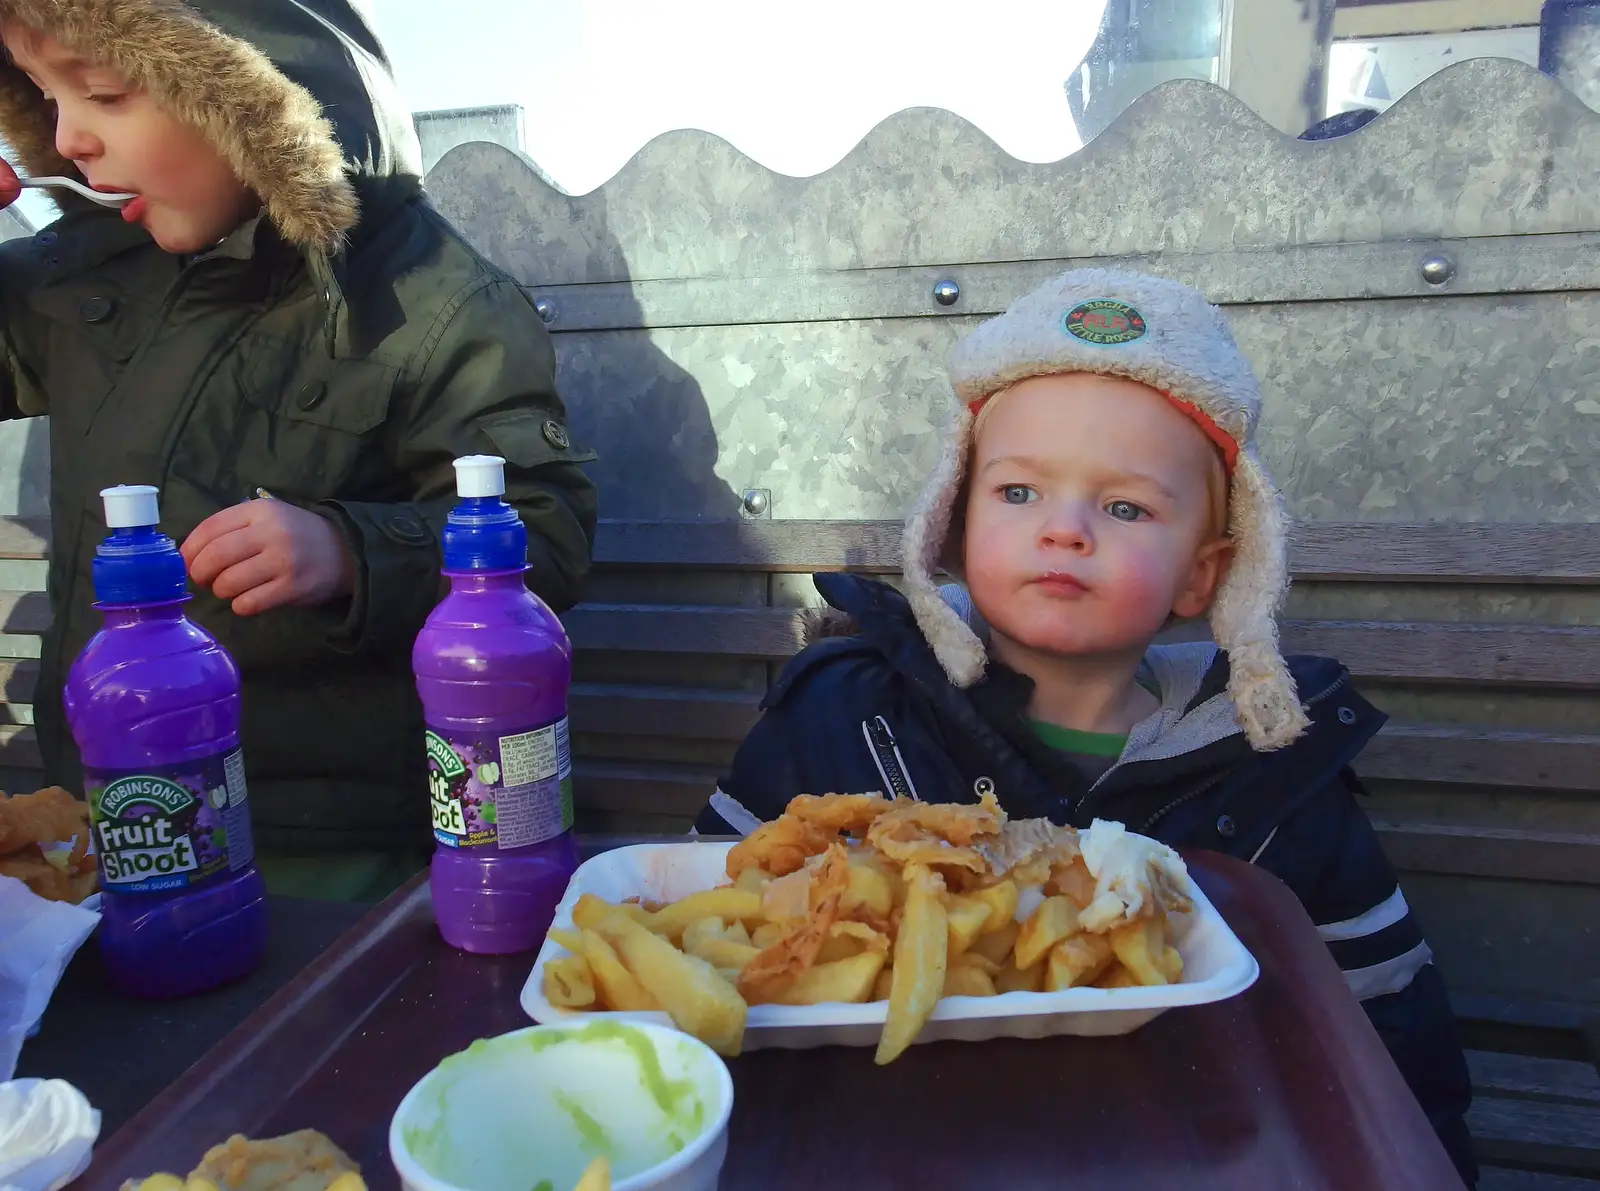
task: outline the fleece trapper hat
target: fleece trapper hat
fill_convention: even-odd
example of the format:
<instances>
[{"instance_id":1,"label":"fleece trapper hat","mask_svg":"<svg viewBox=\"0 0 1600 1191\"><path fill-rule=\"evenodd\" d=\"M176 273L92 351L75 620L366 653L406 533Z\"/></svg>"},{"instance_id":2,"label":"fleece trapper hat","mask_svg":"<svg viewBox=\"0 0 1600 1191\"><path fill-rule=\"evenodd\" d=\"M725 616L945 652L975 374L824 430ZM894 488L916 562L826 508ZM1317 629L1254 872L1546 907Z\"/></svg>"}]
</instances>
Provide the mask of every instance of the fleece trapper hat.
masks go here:
<instances>
[{"instance_id":1,"label":"fleece trapper hat","mask_svg":"<svg viewBox=\"0 0 1600 1191\"><path fill-rule=\"evenodd\" d=\"M1218 445L1229 475L1228 530L1234 557L1209 612L1213 636L1230 660L1229 689L1241 726L1252 747L1263 752L1285 746L1301 734L1308 722L1279 646L1275 614L1287 589L1287 518L1282 498L1265 470L1253 441L1260 414L1260 387L1220 312L1196 289L1164 278L1098 269L1068 271L1016 302L1003 314L980 325L954 347L948 369L960 406L947 444L907 522L904 537L905 590L919 624L946 673L957 686L969 687L981 678L987 663L987 650L971 627L944 601L934 580L964 485L977 414L988 399L1017 382L1035 376L1077 372L1122 376L1158 390Z\"/></svg>"}]
</instances>

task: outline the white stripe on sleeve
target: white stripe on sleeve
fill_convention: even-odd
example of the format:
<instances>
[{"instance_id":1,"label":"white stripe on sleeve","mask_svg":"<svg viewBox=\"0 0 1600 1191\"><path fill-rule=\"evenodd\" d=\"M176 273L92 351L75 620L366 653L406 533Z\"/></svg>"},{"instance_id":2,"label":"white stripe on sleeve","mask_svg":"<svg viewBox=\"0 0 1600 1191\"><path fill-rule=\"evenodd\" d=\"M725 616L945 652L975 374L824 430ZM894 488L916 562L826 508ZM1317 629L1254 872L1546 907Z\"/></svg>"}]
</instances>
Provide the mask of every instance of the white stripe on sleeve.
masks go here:
<instances>
[{"instance_id":1,"label":"white stripe on sleeve","mask_svg":"<svg viewBox=\"0 0 1600 1191\"><path fill-rule=\"evenodd\" d=\"M1401 991L1410 984L1416 973L1432 961L1432 955L1427 943L1423 942L1404 954L1369 967L1344 971L1344 975L1348 985L1358 1001Z\"/></svg>"},{"instance_id":2,"label":"white stripe on sleeve","mask_svg":"<svg viewBox=\"0 0 1600 1191\"><path fill-rule=\"evenodd\" d=\"M1356 917L1316 927L1320 936L1326 942L1348 940L1374 934L1400 921L1410 911L1402 892L1397 885L1393 893L1382 902Z\"/></svg>"}]
</instances>

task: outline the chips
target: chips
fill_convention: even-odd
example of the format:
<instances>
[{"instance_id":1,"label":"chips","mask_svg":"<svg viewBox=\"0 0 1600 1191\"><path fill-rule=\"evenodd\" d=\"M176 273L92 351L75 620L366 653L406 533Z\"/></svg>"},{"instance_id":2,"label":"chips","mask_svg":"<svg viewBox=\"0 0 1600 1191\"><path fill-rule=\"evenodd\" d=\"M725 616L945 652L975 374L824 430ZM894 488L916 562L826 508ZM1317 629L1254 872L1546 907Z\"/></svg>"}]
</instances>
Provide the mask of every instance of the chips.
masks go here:
<instances>
[{"instance_id":1,"label":"chips","mask_svg":"<svg viewBox=\"0 0 1600 1191\"><path fill-rule=\"evenodd\" d=\"M976 997L1173 984L1183 977L1170 915L1190 910L1187 871L1170 848L1100 820L1083 834L1039 820L1009 822L991 797L975 805L929 804L868 794L796 798L783 816L745 837L727 856L730 883L661 905L633 900L613 905L585 893L573 907L573 930L550 932L564 951L544 964L544 992L553 1006L598 1011L665 1010L676 1025L726 1055L739 1053L748 1005L888 1002L876 1061L890 1063L914 1043L943 996Z\"/></svg>"}]
</instances>

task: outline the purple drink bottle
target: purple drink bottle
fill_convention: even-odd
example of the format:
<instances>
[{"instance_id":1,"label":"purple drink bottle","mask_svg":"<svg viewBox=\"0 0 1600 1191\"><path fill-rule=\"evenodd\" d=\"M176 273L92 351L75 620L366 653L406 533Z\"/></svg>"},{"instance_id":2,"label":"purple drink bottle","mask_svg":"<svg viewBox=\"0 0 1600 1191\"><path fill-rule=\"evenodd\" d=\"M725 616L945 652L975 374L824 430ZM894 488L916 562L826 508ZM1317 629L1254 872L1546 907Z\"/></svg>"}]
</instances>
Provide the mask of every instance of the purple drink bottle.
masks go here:
<instances>
[{"instance_id":1,"label":"purple drink bottle","mask_svg":"<svg viewBox=\"0 0 1600 1191\"><path fill-rule=\"evenodd\" d=\"M101 492L110 534L97 550L91 573L103 625L69 670L64 696L65 713L82 758L102 893L99 944L110 977L121 990L134 996L173 997L197 993L249 974L264 957L268 929L264 882L255 868L239 736L240 680L235 663L217 641L182 613L187 598L185 565L174 542L158 531L157 489L147 486L120 486Z\"/></svg>"},{"instance_id":2,"label":"purple drink bottle","mask_svg":"<svg viewBox=\"0 0 1600 1191\"><path fill-rule=\"evenodd\" d=\"M449 515L442 537L444 569L451 590L430 615L413 648L413 667L424 714L435 852L429 877L436 919L443 938L455 948L482 954L510 954L538 947L576 866L567 710L571 649L560 620L525 585L527 534L515 510L504 502L503 458L471 455L455 461L459 502Z\"/></svg>"}]
</instances>

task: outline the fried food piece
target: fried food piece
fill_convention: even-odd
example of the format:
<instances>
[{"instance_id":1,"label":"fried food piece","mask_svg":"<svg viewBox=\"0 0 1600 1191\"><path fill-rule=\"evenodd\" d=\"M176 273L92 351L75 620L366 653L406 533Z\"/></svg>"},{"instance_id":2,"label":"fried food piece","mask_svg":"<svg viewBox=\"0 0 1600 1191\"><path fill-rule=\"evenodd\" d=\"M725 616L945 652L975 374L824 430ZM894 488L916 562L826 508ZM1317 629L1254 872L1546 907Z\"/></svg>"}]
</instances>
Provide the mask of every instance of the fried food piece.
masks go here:
<instances>
[{"instance_id":1,"label":"fried food piece","mask_svg":"<svg viewBox=\"0 0 1600 1191\"><path fill-rule=\"evenodd\" d=\"M612 1187L609 1161L605 1155L601 1154L592 1159L572 1191L608 1191Z\"/></svg>"},{"instance_id":2,"label":"fried food piece","mask_svg":"<svg viewBox=\"0 0 1600 1191\"><path fill-rule=\"evenodd\" d=\"M945 985L948 935L943 878L928 868L913 866L906 870L908 895L894 949L893 972L885 1024L874 1059L879 1066L891 1062L912 1044L936 1006Z\"/></svg>"},{"instance_id":3,"label":"fried food piece","mask_svg":"<svg viewBox=\"0 0 1600 1191\"><path fill-rule=\"evenodd\" d=\"M965 954L969 956L978 955L998 965L1003 965L1010 959L1021 930L1021 925L1014 921L1009 921L998 930L984 932L979 936Z\"/></svg>"},{"instance_id":4,"label":"fried food piece","mask_svg":"<svg viewBox=\"0 0 1600 1191\"><path fill-rule=\"evenodd\" d=\"M865 951L851 957L829 962L820 962L807 969L781 989L770 1003L789 1005L807 1005L827 1003L860 1003L869 1000L876 981L884 966L885 953L881 951Z\"/></svg>"},{"instance_id":5,"label":"fried food piece","mask_svg":"<svg viewBox=\"0 0 1600 1191\"><path fill-rule=\"evenodd\" d=\"M789 983L813 965L838 916L841 903L848 886L849 867L844 846L836 841L829 848L825 859L812 876L808 916L763 950L742 969L738 982L738 992L751 1002L775 1000Z\"/></svg>"},{"instance_id":6,"label":"fried food piece","mask_svg":"<svg viewBox=\"0 0 1600 1191\"><path fill-rule=\"evenodd\" d=\"M1052 865L1049 877L1044 886L1045 894L1066 896L1081 909L1088 907L1095 895L1096 882L1081 854L1072 857L1069 861Z\"/></svg>"},{"instance_id":7,"label":"fried food piece","mask_svg":"<svg viewBox=\"0 0 1600 1191\"><path fill-rule=\"evenodd\" d=\"M1139 980L1126 967L1119 962L1114 962L1097 979L1092 982L1092 987L1104 989L1130 988L1139 986Z\"/></svg>"},{"instance_id":8,"label":"fried food piece","mask_svg":"<svg viewBox=\"0 0 1600 1191\"><path fill-rule=\"evenodd\" d=\"M0 876L9 876L21 880L37 896L50 900L76 904L94 890L92 870L85 881L83 875L69 870L68 864L55 863L37 844L30 844L19 850L0 857Z\"/></svg>"},{"instance_id":9,"label":"fried food piece","mask_svg":"<svg viewBox=\"0 0 1600 1191\"><path fill-rule=\"evenodd\" d=\"M549 934L553 940L577 956L582 956L587 962L597 999L603 1009L619 1011L659 1010L660 1006L622 963L615 950L604 938L592 930L575 933L552 929Z\"/></svg>"},{"instance_id":10,"label":"fried food piece","mask_svg":"<svg viewBox=\"0 0 1600 1191\"><path fill-rule=\"evenodd\" d=\"M887 956L891 943L889 936L868 924L851 920L837 920L830 928L828 936L818 956L818 964L850 958L869 950Z\"/></svg>"},{"instance_id":11,"label":"fried food piece","mask_svg":"<svg viewBox=\"0 0 1600 1191\"><path fill-rule=\"evenodd\" d=\"M1042 960L1028 968L1018 969L1012 960L993 978L998 993L1019 992L1039 992L1043 990L1046 973L1046 961Z\"/></svg>"},{"instance_id":12,"label":"fried food piece","mask_svg":"<svg viewBox=\"0 0 1600 1191\"><path fill-rule=\"evenodd\" d=\"M981 968L968 965L947 968L942 994L946 997L957 996L974 996L985 997L997 995L997 991L990 975Z\"/></svg>"},{"instance_id":13,"label":"fried food piece","mask_svg":"<svg viewBox=\"0 0 1600 1191\"><path fill-rule=\"evenodd\" d=\"M29 845L63 843L84 837L86 846L89 826L89 806L60 787L50 787L31 794L11 796L0 794L0 853L14 852Z\"/></svg>"},{"instance_id":14,"label":"fried food piece","mask_svg":"<svg viewBox=\"0 0 1600 1191\"><path fill-rule=\"evenodd\" d=\"M1112 944L1108 935L1081 933L1061 940L1051 950L1048 957L1044 991L1057 991L1092 983L1116 961Z\"/></svg>"},{"instance_id":15,"label":"fried food piece","mask_svg":"<svg viewBox=\"0 0 1600 1191\"><path fill-rule=\"evenodd\" d=\"M889 800L879 793L855 794L798 795L788 803L783 815L793 816L822 830L860 836L881 815L898 805L906 805L910 800Z\"/></svg>"},{"instance_id":16,"label":"fried food piece","mask_svg":"<svg viewBox=\"0 0 1600 1191\"><path fill-rule=\"evenodd\" d=\"M1045 884L1055 866L1068 864L1079 855L1079 836L1073 828L1056 825L1045 819L1005 821L994 837L981 840L976 846L987 861L994 876L1010 876L1018 887Z\"/></svg>"},{"instance_id":17,"label":"fried food piece","mask_svg":"<svg viewBox=\"0 0 1600 1191\"><path fill-rule=\"evenodd\" d=\"M1132 922L1119 924L1109 932L1111 946L1120 962L1141 986L1161 986L1170 983L1166 974L1167 961L1165 954L1167 950L1162 920L1154 918L1141 918Z\"/></svg>"},{"instance_id":18,"label":"fried food piece","mask_svg":"<svg viewBox=\"0 0 1600 1191\"><path fill-rule=\"evenodd\" d=\"M360 1174L358 1165L326 1136L314 1130L303 1130L282 1137L251 1141L237 1135L208 1151L189 1178L210 1182L221 1191L329 1191L344 1176L352 1174L359 1183Z\"/></svg>"},{"instance_id":19,"label":"fried food piece","mask_svg":"<svg viewBox=\"0 0 1600 1191\"><path fill-rule=\"evenodd\" d=\"M1019 902L1019 889L1015 881L1009 877L973 891L968 896L989 906L989 917L982 929L983 933L998 931L1014 921Z\"/></svg>"},{"instance_id":20,"label":"fried food piece","mask_svg":"<svg viewBox=\"0 0 1600 1191\"><path fill-rule=\"evenodd\" d=\"M838 836L800 818L785 815L762 825L738 842L728 853L725 869L727 875L737 883L746 869L759 869L774 877L785 876L802 868L808 858L825 851Z\"/></svg>"},{"instance_id":21,"label":"fried food piece","mask_svg":"<svg viewBox=\"0 0 1600 1191\"><path fill-rule=\"evenodd\" d=\"M1069 899L1062 897L1052 897L1044 900L1022 925L1014 949L1016 964L1022 968L1029 968L1045 958L1060 941L1080 931L1079 912Z\"/></svg>"},{"instance_id":22,"label":"fried food piece","mask_svg":"<svg viewBox=\"0 0 1600 1191\"><path fill-rule=\"evenodd\" d=\"M596 1003L595 981L587 960L582 953L554 957L545 964L543 976L543 991L547 1000L555 1007L573 1009L588 1008Z\"/></svg>"},{"instance_id":23,"label":"fried food piece","mask_svg":"<svg viewBox=\"0 0 1600 1191\"><path fill-rule=\"evenodd\" d=\"M956 845L930 828L914 813L903 814L897 811L880 816L868 831L868 844L888 858L903 867L919 866L946 869L965 869L975 874L986 875L989 871L988 863L976 849L968 846Z\"/></svg>"},{"instance_id":24,"label":"fried food piece","mask_svg":"<svg viewBox=\"0 0 1600 1191\"><path fill-rule=\"evenodd\" d=\"M987 926L992 908L988 903L968 895L956 895L946 897L949 959L953 961L970 947Z\"/></svg>"},{"instance_id":25,"label":"fried food piece","mask_svg":"<svg viewBox=\"0 0 1600 1191\"><path fill-rule=\"evenodd\" d=\"M593 928L615 949L618 958L648 994L668 1013L677 1028L700 1039L722 1056L736 1056L742 1047L748 1004L709 962L684 953L634 919L616 910L600 919Z\"/></svg>"}]
</instances>

